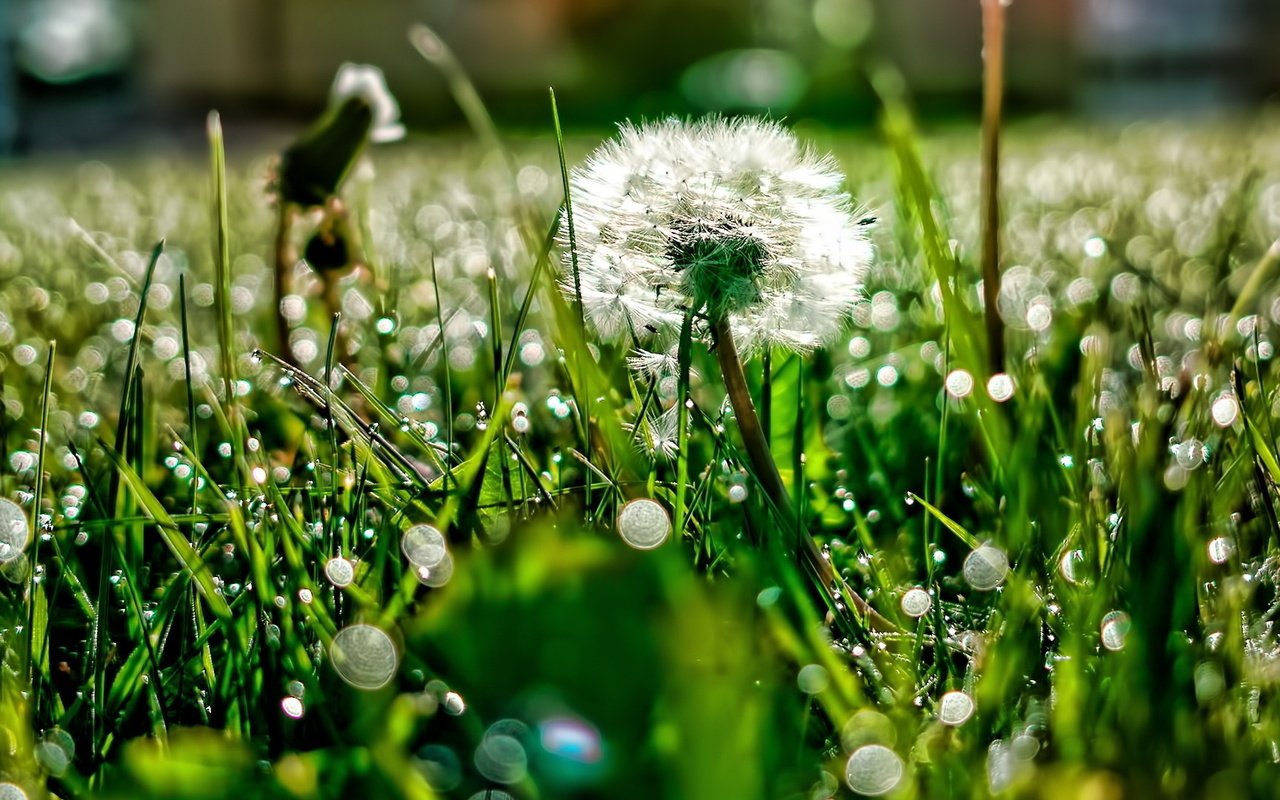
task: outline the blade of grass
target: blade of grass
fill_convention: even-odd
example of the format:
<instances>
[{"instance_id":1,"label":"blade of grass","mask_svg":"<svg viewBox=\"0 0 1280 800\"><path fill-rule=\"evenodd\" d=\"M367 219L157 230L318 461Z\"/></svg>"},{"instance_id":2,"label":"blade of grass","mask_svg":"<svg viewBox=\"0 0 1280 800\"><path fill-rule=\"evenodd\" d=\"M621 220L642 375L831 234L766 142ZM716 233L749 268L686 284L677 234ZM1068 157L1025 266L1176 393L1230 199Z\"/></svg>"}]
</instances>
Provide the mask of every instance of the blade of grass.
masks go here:
<instances>
[{"instance_id":1,"label":"blade of grass","mask_svg":"<svg viewBox=\"0 0 1280 800\"><path fill-rule=\"evenodd\" d=\"M229 619L232 614L225 600L215 586L208 566L181 533L180 527L172 518L161 502L142 479L122 457L101 439L97 439L100 448L105 452L115 468L137 497L142 508L156 525L170 551L190 574L204 599L217 618Z\"/></svg>"},{"instance_id":2,"label":"blade of grass","mask_svg":"<svg viewBox=\"0 0 1280 800\"><path fill-rule=\"evenodd\" d=\"M564 141L554 89L549 89L549 94L564 198L563 203L568 240L578 326L584 349L586 345L586 334L585 311L583 306L577 244L570 187L570 179L564 147ZM581 369L578 376L579 395L585 402L585 408L578 409L582 422L582 431L585 453L592 453L591 438L592 398L586 369ZM591 482L588 478L585 482L585 521L589 525L593 522L594 509L592 499Z\"/></svg>"}]
</instances>

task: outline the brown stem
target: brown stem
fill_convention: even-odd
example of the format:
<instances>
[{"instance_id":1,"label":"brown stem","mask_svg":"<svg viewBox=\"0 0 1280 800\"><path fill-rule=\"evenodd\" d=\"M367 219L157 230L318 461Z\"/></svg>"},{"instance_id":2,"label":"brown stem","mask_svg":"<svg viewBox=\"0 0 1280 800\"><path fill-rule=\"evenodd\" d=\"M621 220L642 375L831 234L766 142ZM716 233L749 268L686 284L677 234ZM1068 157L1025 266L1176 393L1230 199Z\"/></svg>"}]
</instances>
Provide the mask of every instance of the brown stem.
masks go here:
<instances>
[{"instance_id":1,"label":"brown stem","mask_svg":"<svg viewBox=\"0 0 1280 800\"><path fill-rule=\"evenodd\" d=\"M983 38L983 91L981 196L982 218L982 260L984 312L988 342L989 368L993 374L1004 371L1004 341L1003 324L998 312L998 297L1000 286L999 148L1001 119L1002 114L1005 10L1004 0L982 0Z\"/></svg>"},{"instance_id":2,"label":"brown stem","mask_svg":"<svg viewBox=\"0 0 1280 800\"><path fill-rule=\"evenodd\" d=\"M835 590L869 620L873 628L881 630L896 630L896 626L881 615L843 580L797 517L790 498L770 451L746 382L745 375L728 320L722 319L713 323L712 333L720 369L752 469L763 490L782 518L795 528L803 563L826 597Z\"/></svg>"},{"instance_id":3,"label":"brown stem","mask_svg":"<svg viewBox=\"0 0 1280 800\"><path fill-rule=\"evenodd\" d=\"M292 292L292 272L298 256L292 243L292 230L296 215L296 210L293 204L281 199L274 246L275 294L275 313L278 339L277 346L280 357L291 365L296 366L289 340L290 327L282 306L284 298Z\"/></svg>"}]
</instances>

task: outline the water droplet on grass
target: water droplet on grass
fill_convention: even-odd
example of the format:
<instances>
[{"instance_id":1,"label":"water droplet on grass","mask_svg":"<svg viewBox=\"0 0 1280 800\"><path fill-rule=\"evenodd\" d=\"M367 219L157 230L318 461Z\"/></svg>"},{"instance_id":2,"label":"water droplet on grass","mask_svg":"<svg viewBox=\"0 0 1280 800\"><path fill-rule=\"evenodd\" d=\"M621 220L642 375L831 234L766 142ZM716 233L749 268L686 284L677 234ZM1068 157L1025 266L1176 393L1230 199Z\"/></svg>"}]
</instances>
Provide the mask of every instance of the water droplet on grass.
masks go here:
<instances>
[{"instance_id":1,"label":"water droplet on grass","mask_svg":"<svg viewBox=\"0 0 1280 800\"><path fill-rule=\"evenodd\" d=\"M902 611L910 617L915 618L921 617L928 613L932 606L932 599L927 591L916 586L904 593L901 602Z\"/></svg>"},{"instance_id":2,"label":"water droplet on grass","mask_svg":"<svg viewBox=\"0 0 1280 800\"><path fill-rule=\"evenodd\" d=\"M430 570L442 562L448 554L445 538L438 529L430 525L423 524L412 527L405 531L401 543L401 548L407 560L417 567Z\"/></svg>"},{"instance_id":3,"label":"water droplet on grass","mask_svg":"<svg viewBox=\"0 0 1280 800\"><path fill-rule=\"evenodd\" d=\"M879 796L887 794L895 789L903 778L904 764L900 757L893 751L882 745L871 744L861 747L850 756L846 764L845 779L848 786L855 792L868 796Z\"/></svg>"},{"instance_id":4,"label":"water droplet on grass","mask_svg":"<svg viewBox=\"0 0 1280 800\"><path fill-rule=\"evenodd\" d=\"M398 666L398 656L393 641L385 632L371 625L357 624L343 629L336 634L330 647L329 652L334 669L344 681L355 688L369 690L380 688L390 682Z\"/></svg>"},{"instance_id":5,"label":"water droplet on grass","mask_svg":"<svg viewBox=\"0 0 1280 800\"><path fill-rule=\"evenodd\" d=\"M1119 651L1123 649L1131 626L1130 616L1124 611L1112 611L1104 616L1100 624L1101 643L1107 649L1113 651Z\"/></svg>"},{"instance_id":6,"label":"water droplet on grass","mask_svg":"<svg viewBox=\"0 0 1280 800\"><path fill-rule=\"evenodd\" d=\"M972 392L974 385L974 380L972 374L965 370L958 369L952 371L946 376L945 383L946 390L949 395L957 399L961 399L968 396Z\"/></svg>"},{"instance_id":7,"label":"water droplet on grass","mask_svg":"<svg viewBox=\"0 0 1280 800\"><path fill-rule=\"evenodd\" d=\"M70 764L70 755L56 744L48 741L42 741L35 745L34 754L40 766L52 776L60 777L65 774Z\"/></svg>"},{"instance_id":8,"label":"water droplet on grass","mask_svg":"<svg viewBox=\"0 0 1280 800\"><path fill-rule=\"evenodd\" d=\"M427 745L419 750L413 760L413 764L422 774L432 789L438 792L447 792L457 787L462 777L461 763L455 753L449 748L442 745Z\"/></svg>"},{"instance_id":9,"label":"water droplet on grass","mask_svg":"<svg viewBox=\"0 0 1280 800\"><path fill-rule=\"evenodd\" d=\"M974 589L980 591L990 591L1001 585L1006 579L1009 569L1008 559L1003 550L989 544L983 544L966 557L963 567L964 580Z\"/></svg>"},{"instance_id":10,"label":"water droplet on grass","mask_svg":"<svg viewBox=\"0 0 1280 800\"><path fill-rule=\"evenodd\" d=\"M841 746L847 751L852 752L868 744L878 744L891 747L896 743L897 731L892 721L885 715L869 709L864 709L854 714L841 729Z\"/></svg>"},{"instance_id":11,"label":"water droplet on grass","mask_svg":"<svg viewBox=\"0 0 1280 800\"><path fill-rule=\"evenodd\" d=\"M1005 402L1012 398L1014 391L1014 384L1013 380L1009 375L1002 373L998 373L991 376L987 384L987 391L992 400L999 402Z\"/></svg>"},{"instance_id":12,"label":"water droplet on grass","mask_svg":"<svg viewBox=\"0 0 1280 800\"><path fill-rule=\"evenodd\" d=\"M432 588L441 588L451 580L454 570L454 562L451 556L446 552L445 556L432 568L417 567L417 575L420 582L425 585Z\"/></svg>"},{"instance_id":13,"label":"water droplet on grass","mask_svg":"<svg viewBox=\"0 0 1280 800\"><path fill-rule=\"evenodd\" d=\"M477 771L485 778L496 783L509 784L516 783L526 776L528 765L528 758L523 746L517 738L503 734L487 734L474 753L474 761Z\"/></svg>"},{"instance_id":14,"label":"water droplet on grass","mask_svg":"<svg viewBox=\"0 0 1280 800\"><path fill-rule=\"evenodd\" d=\"M1216 564L1222 564L1228 561L1233 553L1235 548L1233 540L1228 537L1218 537L1208 542L1208 557Z\"/></svg>"},{"instance_id":15,"label":"water droplet on grass","mask_svg":"<svg viewBox=\"0 0 1280 800\"><path fill-rule=\"evenodd\" d=\"M950 726L960 726L972 716L975 706L973 698L964 691L949 691L940 698L938 709L938 718L942 724Z\"/></svg>"},{"instance_id":16,"label":"water droplet on grass","mask_svg":"<svg viewBox=\"0 0 1280 800\"><path fill-rule=\"evenodd\" d=\"M1229 427L1235 422L1239 414L1239 405L1234 396L1230 395L1222 395L1211 405L1211 415L1215 423L1221 427Z\"/></svg>"},{"instance_id":17,"label":"water droplet on grass","mask_svg":"<svg viewBox=\"0 0 1280 800\"><path fill-rule=\"evenodd\" d=\"M1204 444L1197 439L1191 438L1184 441L1174 446L1174 457L1178 466L1186 470L1192 470L1205 463L1208 459L1208 451Z\"/></svg>"},{"instance_id":18,"label":"water droplet on grass","mask_svg":"<svg viewBox=\"0 0 1280 800\"><path fill-rule=\"evenodd\" d=\"M811 695L822 693L829 685L830 679L826 669L819 664L808 664L800 669L797 676L797 684L801 692Z\"/></svg>"},{"instance_id":19,"label":"water droplet on grass","mask_svg":"<svg viewBox=\"0 0 1280 800\"><path fill-rule=\"evenodd\" d=\"M1080 550L1070 550L1063 555L1059 562L1059 571L1063 579L1073 584L1081 584L1083 579L1080 572L1084 565L1084 553Z\"/></svg>"},{"instance_id":20,"label":"water droplet on grass","mask_svg":"<svg viewBox=\"0 0 1280 800\"><path fill-rule=\"evenodd\" d=\"M0 800L28 800L28 796L20 787L15 784L6 782L0 783Z\"/></svg>"},{"instance_id":21,"label":"water droplet on grass","mask_svg":"<svg viewBox=\"0 0 1280 800\"><path fill-rule=\"evenodd\" d=\"M25 514L19 505L7 499L0 498L0 564L5 564L17 559L22 555L30 536L30 529Z\"/></svg>"},{"instance_id":22,"label":"water droplet on grass","mask_svg":"<svg viewBox=\"0 0 1280 800\"><path fill-rule=\"evenodd\" d=\"M333 586L340 588L350 585L354 578L354 564L345 558L333 558L325 563L325 576Z\"/></svg>"},{"instance_id":23,"label":"water droplet on grass","mask_svg":"<svg viewBox=\"0 0 1280 800\"><path fill-rule=\"evenodd\" d=\"M458 693L454 691L448 691L444 696L442 700L442 706L447 714L454 716L459 716L465 712L466 708L466 704L464 698Z\"/></svg>"},{"instance_id":24,"label":"water droplet on grass","mask_svg":"<svg viewBox=\"0 0 1280 800\"><path fill-rule=\"evenodd\" d=\"M281 706L283 713L287 716L293 719L299 719L304 715L305 711L304 704L300 698L291 695L282 699Z\"/></svg>"},{"instance_id":25,"label":"water droplet on grass","mask_svg":"<svg viewBox=\"0 0 1280 800\"><path fill-rule=\"evenodd\" d=\"M653 549L663 544L670 535L672 526L670 517L665 507L657 501L646 498L640 498L627 502L618 514L617 525L619 534L627 544L636 549L645 550Z\"/></svg>"}]
</instances>

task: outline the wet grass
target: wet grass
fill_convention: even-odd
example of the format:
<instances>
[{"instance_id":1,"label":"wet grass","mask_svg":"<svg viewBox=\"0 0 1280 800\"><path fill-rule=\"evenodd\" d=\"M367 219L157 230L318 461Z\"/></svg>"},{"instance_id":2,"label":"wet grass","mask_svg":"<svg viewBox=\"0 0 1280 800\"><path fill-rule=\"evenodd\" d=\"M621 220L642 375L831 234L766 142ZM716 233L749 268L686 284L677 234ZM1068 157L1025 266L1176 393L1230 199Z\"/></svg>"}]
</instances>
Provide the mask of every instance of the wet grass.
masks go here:
<instances>
[{"instance_id":1,"label":"wet grass","mask_svg":"<svg viewBox=\"0 0 1280 800\"><path fill-rule=\"evenodd\" d=\"M1007 373L990 374L980 281L980 172L975 131L920 138L892 104L877 138L805 130L842 159L854 196L874 210L878 261L846 338L805 359L777 351L746 366L781 475L839 574L891 624L886 630L838 625L787 549L745 458L712 352L691 342L691 369L627 370L627 349L588 340L572 298L561 295L550 229L563 193L555 138L512 142L510 158L469 144L423 139L378 152L350 190L373 270L341 282L341 320L329 318L316 276L300 265L288 314L297 368L273 359L272 210L263 192L266 159L223 158L215 136L211 164L170 159L6 168L0 188L0 364L4 380L0 495L17 504L36 532L0 572L0 725L8 742L0 777L31 796L348 796L360 792L412 797L825 797L883 788L901 797L1272 796L1280 785L1277 612L1277 401L1272 330L1279 322L1280 153L1274 121L1093 131L1024 125L1005 134L1003 319ZM684 535L644 552L627 546L653 531L617 530L620 510L640 497L658 501ZM441 533L442 547L422 555L423 524ZM688 428L663 421L687 394ZM594 142L569 138L566 160L575 164Z\"/></svg>"}]
</instances>

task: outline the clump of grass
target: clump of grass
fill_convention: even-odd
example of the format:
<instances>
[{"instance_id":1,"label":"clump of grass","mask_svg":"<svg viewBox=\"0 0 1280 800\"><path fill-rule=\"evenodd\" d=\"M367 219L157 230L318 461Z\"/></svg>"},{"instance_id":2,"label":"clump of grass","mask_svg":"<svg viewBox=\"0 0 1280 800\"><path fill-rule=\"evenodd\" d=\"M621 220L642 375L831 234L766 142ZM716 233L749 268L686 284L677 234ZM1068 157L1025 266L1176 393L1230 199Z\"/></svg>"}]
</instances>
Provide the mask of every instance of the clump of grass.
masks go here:
<instances>
[{"instance_id":1,"label":"clump of grass","mask_svg":"<svg viewBox=\"0 0 1280 800\"><path fill-rule=\"evenodd\" d=\"M359 213L383 288L347 282L338 294L355 358L334 359L329 314L304 307L293 324L295 365L269 357L275 332L270 285L273 215L257 184L266 161L224 165L215 127L212 190L205 166L154 162L12 169L0 194L4 460L0 494L21 506L33 531L22 558L0 564L0 723L9 745L0 778L31 796L324 796L376 791L402 796L838 796L841 792L1066 797L1086 794L1267 796L1275 790L1277 548L1274 329L1280 163L1270 122L1255 129L1140 126L1116 134L1014 129L1004 143L1004 275L996 301L1009 350L999 373L981 343L979 168L962 137L921 138L882 74L885 144L836 139L857 195L875 206L877 261L840 345L805 356L774 352L766 372L746 361L746 391L769 399L767 443L798 522L823 545L819 556L897 630L847 630L825 615L781 544L718 379L717 354L687 347L686 373L660 358L643 374L627 367L630 346L587 341L550 268L562 162L576 163L590 141L534 139L513 148L515 172L468 145L435 140L381 153ZM682 510L678 538L644 553L629 548L612 524L637 496ZM643 443L649 421L682 408L677 459Z\"/></svg>"}]
</instances>

